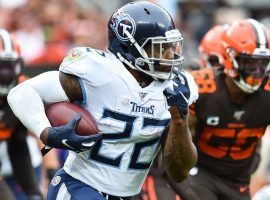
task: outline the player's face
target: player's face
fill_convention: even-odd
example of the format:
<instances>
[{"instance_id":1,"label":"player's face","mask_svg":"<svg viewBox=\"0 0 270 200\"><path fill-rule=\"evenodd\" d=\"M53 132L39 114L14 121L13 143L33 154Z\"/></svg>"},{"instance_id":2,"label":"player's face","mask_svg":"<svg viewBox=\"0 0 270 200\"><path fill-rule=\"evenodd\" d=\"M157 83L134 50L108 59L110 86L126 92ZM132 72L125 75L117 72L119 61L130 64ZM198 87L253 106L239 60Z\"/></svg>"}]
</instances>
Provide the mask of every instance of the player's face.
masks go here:
<instances>
[{"instance_id":1,"label":"player's face","mask_svg":"<svg viewBox=\"0 0 270 200\"><path fill-rule=\"evenodd\" d=\"M21 68L20 66L20 62L17 60L13 61L9 60L0 60L0 84L3 85L8 85L12 83L16 77L20 72Z\"/></svg>"},{"instance_id":2,"label":"player's face","mask_svg":"<svg viewBox=\"0 0 270 200\"><path fill-rule=\"evenodd\" d=\"M238 68L239 72L246 83L252 86L256 86L260 84L265 75L267 66L269 65L269 62L270 58L263 56L265 57L259 56L250 56L242 54L241 54L236 57L236 60L238 64Z\"/></svg>"},{"instance_id":3,"label":"player's face","mask_svg":"<svg viewBox=\"0 0 270 200\"><path fill-rule=\"evenodd\" d=\"M161 60L158 64L154 64L155 70L161 72L165 72L169 73L171 70L171 65L172 65L171 61L175 59L175 55L180 54L179 52L180 52L179 46L177 42L171 42L169 43L153 44L147 47L146 50L147 54L151 56L153 58L157 58Z\"/></svg>"}]
</instances>

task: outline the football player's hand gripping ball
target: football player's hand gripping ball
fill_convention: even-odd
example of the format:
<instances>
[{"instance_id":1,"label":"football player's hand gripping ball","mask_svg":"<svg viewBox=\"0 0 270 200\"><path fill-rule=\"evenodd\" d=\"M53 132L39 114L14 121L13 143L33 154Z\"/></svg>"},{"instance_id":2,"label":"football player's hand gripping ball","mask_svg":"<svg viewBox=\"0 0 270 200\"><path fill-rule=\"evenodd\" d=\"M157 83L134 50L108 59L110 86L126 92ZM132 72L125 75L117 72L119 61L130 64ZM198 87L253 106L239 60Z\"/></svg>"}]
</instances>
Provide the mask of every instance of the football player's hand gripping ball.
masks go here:
<instances>
[{"instance_id":1,"label":"football player's hand gripping ball","mask_svg":"<svg viewBox=\"0 0 270 200\"><path fill-rule=\"evenodd\" d=\"M102 138L102 134L98 133L94 135L88 136L81 136L77 134L76 135L75 129L77 124L81 118L81 115L77 114L76 116L65 125L57 127L54 127L50 128L48 135L47 145L51 147L56 148L70 150L77 152L82 152L91 149L98 140Z\"/></svg>"},{"instance_id":2,"label":"football player's hand gripping ball","mask_svg":"<svg viewBox=\"0 0 270 200\"><path fill-rule=\"evenodd\" d=\"M173 89L167 88L163 91L163 93L165 96L167 100L167 104L172 107L176 105L182 118L186 118L186 117L188 113L188 107L190 96L190 91L187 79L183 71L174 70L175 77L173 79Z\"/></svg>"}]
</instances>

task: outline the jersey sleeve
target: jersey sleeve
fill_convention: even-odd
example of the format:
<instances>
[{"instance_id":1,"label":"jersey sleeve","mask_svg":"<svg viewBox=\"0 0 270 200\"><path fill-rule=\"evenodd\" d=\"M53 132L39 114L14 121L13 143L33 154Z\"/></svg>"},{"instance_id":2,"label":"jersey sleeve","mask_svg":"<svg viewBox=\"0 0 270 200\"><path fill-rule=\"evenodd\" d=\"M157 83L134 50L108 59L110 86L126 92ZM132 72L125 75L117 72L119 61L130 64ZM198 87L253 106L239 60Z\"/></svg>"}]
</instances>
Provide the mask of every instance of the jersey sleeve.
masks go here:
<instances>
[{"instance_id":1,"label":"jersey sleeve","mask_svg":"<svg viewBox=\"0 0 270 200\"><path fill-rule=\"evenodd\" d=\"M185 71L184 72L185 74L187 79L190 90L190 94L189 105L193 104L198 98L199 97L197 84L196 84L194 79L192 75L189 72Z\"/></svg>"},{"instance_id":2,"label":"jersey sleeve","mask_svg":"<svg viewBox=\"0 0 270 200\"><path fill-rule=\"evenodd\" d=\"M109 63L108 59L106 57L105 53L94 49L83 47L78 47L70 50L67 57L64 59L60 66L59 71L77 76L78 77L88 84L92 86L98 86L106 84L109 79L108 67Z\"/></svg>"},{"instance_id":3,"label":"jersey sleeve","mask_svg":"<svg viewBox=\"0 0 270 200\"><path fill-rule=\"evenodd\" d=\"M201 69L199 70L195 70L191 72L193 76L198 87L198 90L199 94L205 94L214 93L216 90L216 85L214 75L214 73L212 69Z\"/></svg>"}]
</instances>

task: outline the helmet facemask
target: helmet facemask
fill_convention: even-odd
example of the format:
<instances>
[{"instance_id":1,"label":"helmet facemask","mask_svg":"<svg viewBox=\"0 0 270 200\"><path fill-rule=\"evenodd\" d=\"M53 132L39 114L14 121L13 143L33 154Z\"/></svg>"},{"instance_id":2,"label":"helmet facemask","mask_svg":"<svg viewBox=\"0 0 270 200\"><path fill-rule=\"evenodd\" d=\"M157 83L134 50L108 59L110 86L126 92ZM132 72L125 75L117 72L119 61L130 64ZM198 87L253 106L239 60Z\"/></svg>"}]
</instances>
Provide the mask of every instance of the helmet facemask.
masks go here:
<instances>
[{"instance_id":1,"label":"helmet facemask","mask_svg":"<svg viewBox=\"0 0 270 200\"><path fill-rule=\"evenodd\" d=\"M19 57L18 59L0 59L0 96L4 96L7 95L11 88L13 88L17 83L18 76L20 75L22 68L22 61Z\"/></svg>"},{"instance_id":2,"label":"helmet facemask","mask_svg":"<svg viewBox=\"0 0 270 200\"><path fill-rule=\"evenodd\" d=\"M245 92L248 93L252 93L256 91L260 88L262 82L266 74L267 68L269 65L270 58L269 55L258 55L242 54L238 54L237 56L232 58L235 70L236 68L237 70L237 77L233 79L236 84Z\"/></svg>"},{"instance_id":3,"label":"helmet facemask","mask_svg":"<svg viewBox=\"0 0 270 200\"><path fill-rule=\"evenodd\" d=\"M138 43L129 33L127 30L126 35L128 35L129 40L134 46L138 50L140 57L136 58L134 64L129 62L119 54L117 54L120 60L126 64L133 69L138 70L150 76L156 80L167 80L172 78L172 69L180 70L182 67L184 61L184 57L182 56L183 38L178 30L174 29L166 32L165 37L161 36L157 37L150 37L145 40L141 46Z\"/></svg>"},{"instance_id":4,"label":"helmet facemask","mask_svg":"<svg viewBox=\"0 0 270 200\"><path fill-rule=\"evenodd\" d=\"M0 96L6 96L12 87L13 88L18 82L18 78L21 73L23 65L23 60L22 60L20 47L17 41L14 36L4 29L0 29L0 36L2 44L0 50Z\"/></svg>"}]
</instances>

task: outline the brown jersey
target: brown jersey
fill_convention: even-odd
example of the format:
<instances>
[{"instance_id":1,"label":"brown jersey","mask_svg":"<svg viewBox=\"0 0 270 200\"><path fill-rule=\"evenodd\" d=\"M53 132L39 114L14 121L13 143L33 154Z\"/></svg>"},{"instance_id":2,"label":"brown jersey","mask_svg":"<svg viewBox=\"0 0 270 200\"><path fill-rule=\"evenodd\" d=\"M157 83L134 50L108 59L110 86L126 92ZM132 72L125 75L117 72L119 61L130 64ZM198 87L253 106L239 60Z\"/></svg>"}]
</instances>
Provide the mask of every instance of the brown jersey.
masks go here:
<instances>
[{"instance_id":1,"label":"brown jersey","mask_svg":"<svg viewBox=\"0 0 270 200\"><path fill-rule=\"evenodd\" d=\"M248 183L252 172L256 169L259 161L256 149L261 138L267 126L270 122L270 80L258 91L249 95L245 103L240 105L235 103L230 100L225 84L225 76L223 73L214 71L209 69L203 69L192 73L199 88L199 98L196 103L192 106L191 113L197 117L198 122L194 139L198 152L198 166L209 170L219 176L230 180L242 183Z\"/></svg>"},{"instance_id":2,"label":"brown jersey","mask_svg":"<svg viewBox=\"0 0 270 200\"><path fill-rule=\"evenodd\" d=\"M17 134L18 131L22 132L20 131L26 132L26 128L24 128L24 127L18 119L19 118L16 118L14 114L10 108L6 100L6 98L0 98L0 141L3 140L10 138L12 134Z\"/></svg>"},{"instance_id":3,"label":"brown jersey","mask_svg":"<svg viewBox=\"0 0 270 200\"><path fill-rule=\"evenodd\" d=\"M7 98L4 96L2 97L0 97L0 141L6 139L10 138L13 133L14 132L24 130L22 131L26 131L26 130L22 124L16 117L10 108L7 102ZM20 83L27 79L26 78L26 77L22 75L18 77L18 83Z\"/></svg>"}]
</instances>

